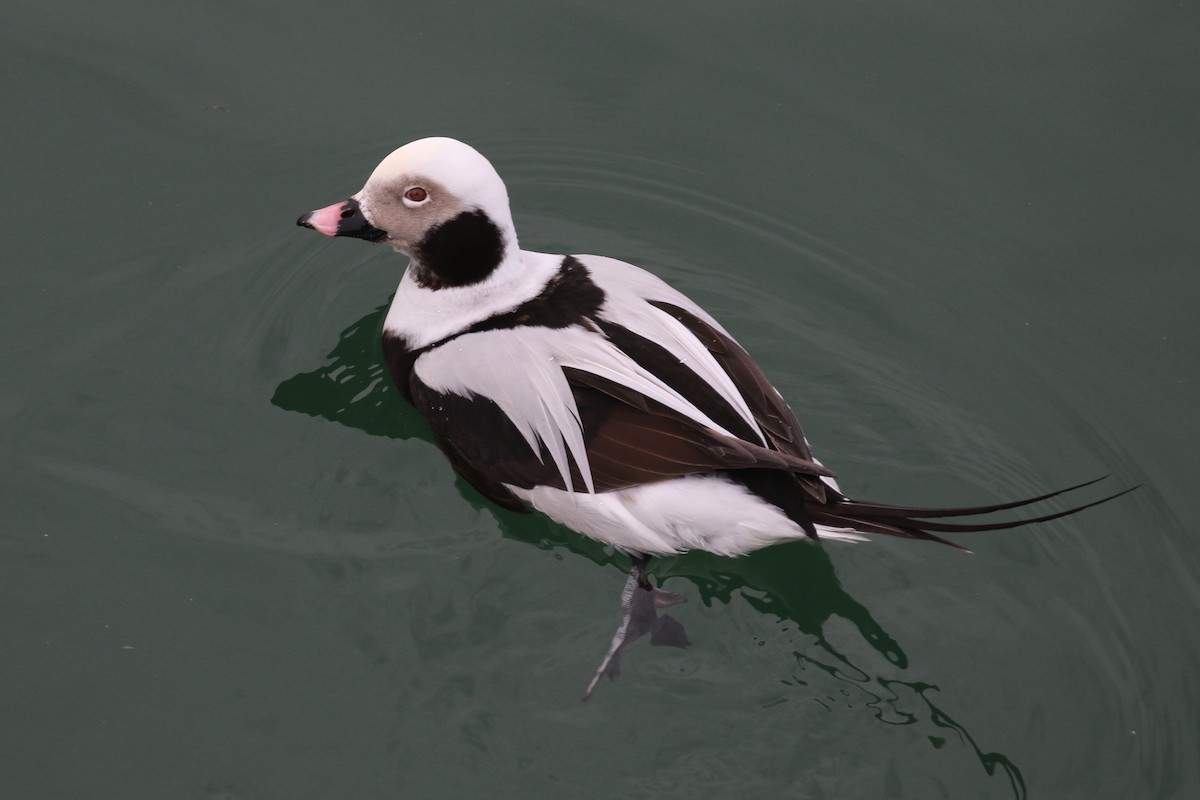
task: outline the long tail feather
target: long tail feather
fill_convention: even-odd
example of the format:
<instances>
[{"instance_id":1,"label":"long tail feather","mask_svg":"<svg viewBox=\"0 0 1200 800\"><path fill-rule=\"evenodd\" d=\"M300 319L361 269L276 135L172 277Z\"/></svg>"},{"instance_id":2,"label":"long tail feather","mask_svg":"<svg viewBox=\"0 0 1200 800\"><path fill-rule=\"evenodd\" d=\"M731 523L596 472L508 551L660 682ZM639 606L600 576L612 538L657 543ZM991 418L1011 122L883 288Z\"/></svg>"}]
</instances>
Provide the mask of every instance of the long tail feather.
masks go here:
<instances>
[{"instance_id":1,"label":"long tail feather","mask_svg":"<svg viewBox=\"0 0 1200 800\"><path fill-rule=\"evenodd\" d=\"M1106 475L1082 483L1037 496L1020 500L996 504L966 507L934 508L898 506L846 500L838 506L851 513L893 516L912 518L917 517L926 518L970 516L1018 508L1074 491L1097 483L1110 477Z\"/></svg>"},{"instance_id":2,"label":"long tail feather","mask_svg":"<svg viewBox=\"0 0 1200 800\"><path fill-rule=\"evenodd\" d=\"M859 519L834 513L810 512L814 523L835 528L848 528L861 533L885 534L902 538L935 542L968 552L972 552L965 547L914 527L890 524L877 520Z\"/></svg>"},{"instance_id":3,"label":"long tail feather","mask_svg":"<svg viewBox=\"0 0 1200 800\"><path fill-rule=\"evenodd\" d=\"M1098 478L1073 486L1027 499L997 504L952 508L932 508L910 507L838 499L824 506L810 506L806 508L813 523L833 527L848 528L865 533L877 533L907 538L938 542L962 550L966 548L937 536L933 533L959 533L1003 530L1058 519L1107 502L1130 492L1139 487L1134 486L1093 501L1053 513L1024 519L990 522L935 522L928 518L959 517L971 517L1026 506L1092 485L1104 478Z\"/></svg>"}]
</instances>

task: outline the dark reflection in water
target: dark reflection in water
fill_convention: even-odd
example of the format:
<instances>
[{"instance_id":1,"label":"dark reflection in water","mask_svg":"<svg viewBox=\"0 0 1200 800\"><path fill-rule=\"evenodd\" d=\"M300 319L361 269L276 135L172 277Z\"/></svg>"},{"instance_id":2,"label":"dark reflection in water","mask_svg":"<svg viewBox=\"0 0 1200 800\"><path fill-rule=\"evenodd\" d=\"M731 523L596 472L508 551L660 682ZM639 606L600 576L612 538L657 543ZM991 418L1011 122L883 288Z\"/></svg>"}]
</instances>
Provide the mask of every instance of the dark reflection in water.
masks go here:
<instances>
[{"instance_id":1,"label":"dark reflection in water","mask_svg":"<svg viewBox=\"0 0 1200 800\"><path fill-rule=\"evenodd\" d=\"M794 653L799 673L815 671L844 684L838 695L847 700L857 694L880 722L890 725L927 725L926 737L935 748L942 748L950 735L972 751L989 775L1003 774L1009 781L1015 798L1024 798L1027 790L1020 770L1006 755L984 751L967 730L929 697L938 690L935 684L886 678L856 665L827 638L824 627L834 616L849 622L875 651L898 669L908 669L908 659L899 643L880 626L868 609L848 594L837 580L831 560L822 548L799 542L772 547L738 559L727 559L700 552L652 560L650 571L661 581L670 577L686 579L696 586L702 602L728 604L738 596L757 611L791 623L817 645ZM271 402L281 408L323 418L376 435L402 439L415 438L433 442L427 424L399 395L391 383L380 349L380 331L387 308L385 304L346 328L323 366L288 378L278 386ZM562 548L600 564L627 569L628 559L601 544L557 526L531 523L531 517L494 507L459 478L458 487L469 503L492 510L505 536L545 549ZM801 677L792 676L783 683L812 690L814 700L829 709L838 700Z\"/></svg>"}]
</instances>

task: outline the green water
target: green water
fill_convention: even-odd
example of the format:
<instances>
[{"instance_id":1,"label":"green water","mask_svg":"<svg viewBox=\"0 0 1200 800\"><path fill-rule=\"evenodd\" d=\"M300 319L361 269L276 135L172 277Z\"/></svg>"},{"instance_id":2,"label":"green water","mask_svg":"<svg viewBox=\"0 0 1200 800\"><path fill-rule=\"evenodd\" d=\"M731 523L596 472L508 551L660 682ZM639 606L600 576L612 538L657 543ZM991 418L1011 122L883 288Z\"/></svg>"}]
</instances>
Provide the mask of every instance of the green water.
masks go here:
<instances>
[{"instance_id":1,"label":"green water","mask_svg":"<svg viewBox=\"0 0 1200 800\"><path fill-rule=\"evenodd\" d=\"M10 7L0 16L3 260L0 330L0 796L16 798L779 797L830 798L1192 798L1200 795L1200 502L1195 498L1200 321L1200 17L1192 4L1096 3L581 3L469 4L144 2ZM588 705L578 699L616 624L625 559L542 519L494 510L453 474L383 372L376 333L404 262L389 252L296 229L296 215L353 193L381 157L404 141L435 133L466 139L491 158L508 182L522 245L536 250L609 254L648 267L701 302L754 353L802 419L815 449L851 495L911 504L991 503L1111 473L1111 487L1144 486L1107 506L1034 528L961 538L977 555L901 541L780 547L735 562L698 554L656 562L655 579L691 600L675 610L694 645L684 652L637 643Z\"/></svg>"}]
</instances>

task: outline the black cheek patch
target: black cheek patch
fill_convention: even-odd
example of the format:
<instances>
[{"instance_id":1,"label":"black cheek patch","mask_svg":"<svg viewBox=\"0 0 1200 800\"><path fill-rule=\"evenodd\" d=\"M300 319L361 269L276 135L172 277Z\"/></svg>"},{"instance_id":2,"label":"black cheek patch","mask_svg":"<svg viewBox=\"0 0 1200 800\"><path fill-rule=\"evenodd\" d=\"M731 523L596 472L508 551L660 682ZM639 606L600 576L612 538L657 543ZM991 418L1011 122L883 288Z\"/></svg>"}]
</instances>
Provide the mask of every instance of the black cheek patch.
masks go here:
<instances>
[{"instance_id":1,"label":"black cheek patch","mask_svg":"<svg viewBox=\"0 0 1200 800\"><path fill-rule=\"evenodd\" d=\"M501 231L483 210L475 210L463 213L429 230L416 249L417 261L422 268L416 275L419 284L428 288L439 288L471 285L485 279L503 260L505 247Z\"/></svg>"}]
</instances>

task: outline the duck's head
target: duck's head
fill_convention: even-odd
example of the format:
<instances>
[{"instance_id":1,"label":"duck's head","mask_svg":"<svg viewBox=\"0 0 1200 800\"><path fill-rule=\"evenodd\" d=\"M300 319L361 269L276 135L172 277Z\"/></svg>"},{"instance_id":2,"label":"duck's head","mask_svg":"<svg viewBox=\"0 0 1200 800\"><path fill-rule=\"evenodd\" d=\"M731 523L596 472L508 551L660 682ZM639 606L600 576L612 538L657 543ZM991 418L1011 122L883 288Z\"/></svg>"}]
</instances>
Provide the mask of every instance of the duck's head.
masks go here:
<instances>
[{"instance_id":1,"label":"duck's head","mask_svg":"<svg viewBox=\"0 0 1200 800\"><path fill-rule=\"evenodd\" d=\"M470 146L450 138L436 137L416 140L392 152L375 169L362 189L347 200L302 215L296 223L329 236L348 236L389 245L411 257L415 280L431 286L464 286L482 281L518 248L505 185L488 160Z\"/></svg>"}]
</instances>

